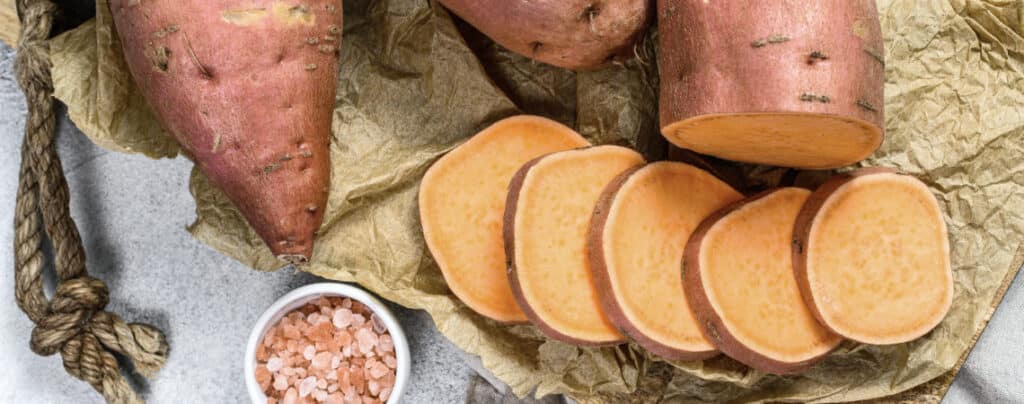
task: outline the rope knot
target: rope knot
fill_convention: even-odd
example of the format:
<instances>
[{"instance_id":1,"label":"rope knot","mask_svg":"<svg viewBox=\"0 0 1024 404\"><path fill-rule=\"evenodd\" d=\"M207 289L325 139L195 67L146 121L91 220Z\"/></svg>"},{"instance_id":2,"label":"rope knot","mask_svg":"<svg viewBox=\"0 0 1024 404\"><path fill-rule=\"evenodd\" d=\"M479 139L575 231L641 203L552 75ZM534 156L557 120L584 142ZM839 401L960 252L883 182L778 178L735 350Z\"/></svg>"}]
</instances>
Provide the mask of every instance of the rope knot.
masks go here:
<instances>
[{"instance_id":1,"label":"rope knot","mask_svg":"<svg viewBox=\"0 0 1024 404\"><path fill-rule=\"evenodd\" d=\"M61 350L65 343L86 330L95 313L103 309L109 301L109 291L103 282L86 274L60 283L57 287L53 298L50 303L48 312L36 325L32 332L31 341L31 349L38 354L46 356L51 355Z\"/></svg>"}]
</instances>

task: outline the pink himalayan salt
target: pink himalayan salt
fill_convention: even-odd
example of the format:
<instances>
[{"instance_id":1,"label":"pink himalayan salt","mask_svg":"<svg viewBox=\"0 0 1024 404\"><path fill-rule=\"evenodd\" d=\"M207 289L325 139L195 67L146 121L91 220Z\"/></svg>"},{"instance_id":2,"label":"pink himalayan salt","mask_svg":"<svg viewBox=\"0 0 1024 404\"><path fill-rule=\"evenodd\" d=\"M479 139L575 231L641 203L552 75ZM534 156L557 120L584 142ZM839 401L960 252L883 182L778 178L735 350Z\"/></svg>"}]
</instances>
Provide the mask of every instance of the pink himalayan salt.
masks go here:
<instances>
[{"instance_id":1,"label":"pink himalayan salt","mask_svg":"<svg viewBox=\"0 0 1024 404\"><path fill-rule=\"evenodd\" d=\"M333 393L328 396L328 398L325 402L328 404L345 404L344 397L341 393L335 392L331 392Z\"/></svg>"},{"instance_id":2,"label":"pink himalayan salt","mask_svg":"<svg viewBox=\"0 0 1024 404\"><path fill-rule=\"evenodd\" d=\"M380 362L376 362L370 367L369 372L370 376L374 379L379 379L391 370L386 365Z\"/></svg>"},{"instance_id":3,"label":"pink himalayan salt","mask_svg":"<svg viewBox=\"0 0 1024 404\"><path fill-rule=\"evenodd\" d=\"M282 400L282 404L296 404L298 400L298 392L293 388L289 388L285 394Z\"/></svg>"},{"instance_id":4,"label":"pink himalayan salt","mask_svg":"<svg viewBox=\"0 0 1024 404\"><path fill-rule=\"evenodd\" d=\"M366 354L372 350L377 345L378 341L378 336L368 329L363 328L356 331L355 338L358 343L360 352L363 354Z\"/></svg>"},{"instance_id":5,"label":"pink himalayan salt","mask_svg":"<svg viewBox=\"0 0 1024 404\"><path fill-rule=\"evenodd\" d=\"M269 387L272 382L272 375L266 366L257 366L255 370L255 377L262 391L266 391Z\"/></svg>"},{"instance_id":6,"label":"pink himalayan salt","mask_svg":"<svg viewBox=\"0 0 1024 404\"><path fill-rule=\"evenodd\" d=\"M332 319L332 322L335 327L341 329L347 328L348 326L352 324L353 314L349 309L342 308L334 312Z\"/></svg>"},{"instance_id":7,"label":"pink himalayan salt","mask_svg":"<svg viewBox=\"0 0 1024 404\"><path fill-rule=\"evenodd\" d=\"M299 385L299 396L304 397L309 396L316 387L316 378L313 376L309 376L301 381Z\"/></svg>"},{"instance_id":8,"label":"pink himalayan salt","mask_svg":"<svg viewBox=\"0 0 1024 404\"><path fill-rule=\"evenodd\" d=\"M275 380L287 376L284 387L295 392L294 403L327 402L340 397L350 402L381 403L392 391L395 378L393 368L396 364L393 341L380 318L361 303L339 299L321 299L283 317L279 323L269 328L261 345L270 348L267 356L257 362L267 372L266 364L271 354L282 362L278 371L259 377ZM275 388L267 392L271 399L287 398L288 393ZM348 327L336 327L335 317L350 316ZM314 386L309 386L309 379L315 380Z\"/></svg>"},{"instance_id":9,"label":"pink himalayan salt","mask_svg":"<svg viewBox=\"0 0 1024 404\"><path fill-rule=\"evenodd\" d=\"M393 340L390 334L385 334L380 336L378 342L378 346L382 352L394 352L394 345Z\"/></svg>"},{"instance_id":10,"label":"pink himalayan salt","mask_svg":"<svg viewBox=\"0 0 1024 404\"><path fill-rule=\"evenodd\" d=\"M353 301L349 298L344 298L340 306L343 308L350 309L352 308Z\"/></svg>"},{"instance_id":11,"label":"pink himalayan salt","mask_svg":"<svg viewBox=\"0 0 1024 404\"><path fill-rule=\"evenodd\" d=\"M370 315L370 323L372 326L373 331L377 334L382 334L388 330L382 319L374 313Z\"/></svg>"},{"instance_id":12,"label":"pink himalayan salt","mask_svg":"<svg viewBox=\"0 0 1024 404\"><path fill-rule=\"evenodd\" d=\"M272 372L276 372L283 367L283 362L281 358L274 356L269 359L266 364L266 370Z\"/></svg>"},{"instance_id":13,"label":"pink himalayan salt","mask_svg":"<svg viewBox=\"0 0 1024 404\"><path fill-rule=\"evenodd\" d=\"M277 375L274 380L273 385L273 389L280 391L286 390L289 386L289 384L286 376L282 375Z\"/></svg>"},{"instance_id":14,"label":"pink himalayan salt","mask_svg":"<svg viewBox=\"0 0 1024 404\"><path fill-rule=\"evenodd\" d=\"M268 397L267 400L267 404L277 404L278 400L276 398L272 397Z\"/></svg>"},{"instance_id":15,"label":"pink himalayan salt","mask_svg":"<svg viewBox=\"0 0 1024 404\"><path fill-rule=\"evenodd\" d=\"M394 356L389 354L389 355L384 356L382 359L383 363L389 368L391 369L395 369L397 365L397 361L395 357Z\"/></svg>"},{"instance_id":16,"label":"pink himalayan salt","mask_svg":"<svg viewBox=\"0 0 1024 404\"><path fill-rule=\"evenodd\" d=\"M352 326L356 327L357 328L361 328L366 322L366 318L361 314L354 314L352 317Z\"/></svg>"},{"instance_id":17,"label":"pink himalayan salt","mask_svg":"<svg viewBox=\"0 0 1024 404\"><path fill-rule=\"evenodd\" d=\"M329 368L332 355L328 352L319 352L313 359L311 364L313 368L320 369L325 369Z\"/></svg>"}]
</instances>

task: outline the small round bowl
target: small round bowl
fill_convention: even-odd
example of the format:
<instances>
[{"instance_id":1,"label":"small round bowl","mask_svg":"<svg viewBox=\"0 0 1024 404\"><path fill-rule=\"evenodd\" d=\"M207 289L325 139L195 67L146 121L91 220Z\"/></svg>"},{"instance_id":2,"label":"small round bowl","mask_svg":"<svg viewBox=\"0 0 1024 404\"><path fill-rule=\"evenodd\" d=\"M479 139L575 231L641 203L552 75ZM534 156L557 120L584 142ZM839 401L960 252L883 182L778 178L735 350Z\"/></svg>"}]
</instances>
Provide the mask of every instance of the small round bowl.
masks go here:
<instances>
[{"instance_id":1,"label":"small round bowl","mask_svg":"<svg viewBox=\"0 0 1024 404\"><path fill-rule=\"evenodd\" d=\"M261 343L265 332L271 325L275 324L286 314L322 296L348 297L365 305L382 319L394 343L397 364L395 384L387 402L389 404L399 403L406 387L411 367L408 342L398 321L383 303L362 289L347 284L326 282L308 285L291 291L276 301L261 315L250 334L246 348L244 369L246 385L252 404L266 404L267 397L260 388L255 378L256 359L255 355L257 344Z\"/></svg>"}]
</instances>

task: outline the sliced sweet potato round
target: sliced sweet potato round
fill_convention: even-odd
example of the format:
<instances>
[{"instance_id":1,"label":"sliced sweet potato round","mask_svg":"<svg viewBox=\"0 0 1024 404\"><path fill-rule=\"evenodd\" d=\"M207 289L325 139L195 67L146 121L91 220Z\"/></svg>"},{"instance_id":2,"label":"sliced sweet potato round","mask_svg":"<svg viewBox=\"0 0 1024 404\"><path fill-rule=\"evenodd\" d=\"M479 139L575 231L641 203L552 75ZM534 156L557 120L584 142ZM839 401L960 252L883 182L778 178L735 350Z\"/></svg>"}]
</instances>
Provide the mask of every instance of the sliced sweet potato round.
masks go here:
<instances>
[{"instance_id":1,"label":"sliced sweet potato round","mask_svg":"<svg viewBox=\"0 0 1024 404\"><path fill-rule=\"evenodd\" d=\"M796 275L805 301L822 323L837 333L852 340L872 344L897 344L921 337L941 322L951 306L954 286L951 269L949 241L941 207L927 186L913 177L884 168L869 168L834 177L817 189L803 208L796 223L793 253Z\"/></svg>"},{"instance_id":2,"label":"sliced sweet potato round","mask_svg":"<svg viewBox=\"0 0 1024 404\"><path fill-rule=\"evenodd\" d=\"M643 164L643 159L637 152L618 146L599 146L591 148L558 152L533 160L518 171L510 184L505 214L504 231L506 254L509 259L509 277L514 296L530 321L549 337L572 344L592 346L620 343L624 338L610 322L601 307L586 256L586 241L592 212L605 187L624 171Z\"/></svg>"},{"instance_id":3,"label":"sliced sweet potato round","mask_svg":"<svg viewBox=\"0 0 1024 404\"><path fill-rule=\"evenodd\" d=\"M614 180L605 190L594 212L588 239L588 257L602 306L612 322L621 332L651 352L669 360L700 360L712 357L718 353L714 345L703 336L686 300L679 265L688 238L705 217L725 206L742 198L741 194L709 173L687 164L675 162L657 162L625 172Z\"/></svg>"},{"instance_id":4,"label":"sliced sweet potato round","mask_svg":"<svg viewBox=\"0 0 1024 404\"><path fill-rule=\"evenodd\" d=\"M513 297L508 281L502 236L502 222L508 185L515 172L525 163L537 157L553 152L588 146L588 141L571 129L549 119L533 116L517 116L500 121L485 129L437 161L425 174L419 191L419 211L425 240L451 291L469 307L480 314L501 322L527 322L526 318Z\"/></svg>"},{"instance_id":5,"label":"sliced sweet potato round","mask_svg":"<svg viewBox=\"0 0 1024 404\"><path fill-rule=\"evenodd\" d=\"M692 309L706 336L725 354L753 368L774 374L787 374L799 372L813 365L838 345L842 339L818 322L803 300L793 272L792 256L790 252L795 220L811 191L800 188L781 188L762 193L738 202L715 213L703 221L688 242L684 257L684 287Z\"/></svg>"}]
</instances>

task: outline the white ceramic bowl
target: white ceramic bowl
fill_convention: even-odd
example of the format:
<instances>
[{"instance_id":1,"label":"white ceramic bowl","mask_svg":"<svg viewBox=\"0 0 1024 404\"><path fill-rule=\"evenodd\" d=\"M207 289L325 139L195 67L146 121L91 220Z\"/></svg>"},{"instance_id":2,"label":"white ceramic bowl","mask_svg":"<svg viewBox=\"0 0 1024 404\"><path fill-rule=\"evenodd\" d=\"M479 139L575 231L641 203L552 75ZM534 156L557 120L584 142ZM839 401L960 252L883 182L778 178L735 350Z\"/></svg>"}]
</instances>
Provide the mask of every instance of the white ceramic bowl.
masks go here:
<instances>
[{"instance_id":1,"label":"white ceramic bowl","mask_svg":"<svg viewBox=\"0 0 1024 404\"><path fill-rule=\"evenodd\" d=\"M253 404L266 404L267 397L259 387L254 375L256 363L255 354L257 344L261 343L265 331L279 320L286 314L299 307L322 296L337 296L350 298L364 304L383 321L393 339L397 364L395 384L387 403L392 404L399 402L407 384L411 367L408 342L398 321L383 303L362 289L344 283L316 283L293 290L276 301L259 318L249 337L245 353L244 375L249 395Z\"/></svg>"}]
</instances>

